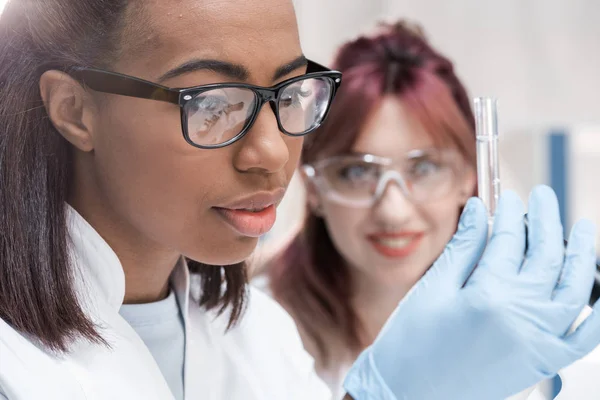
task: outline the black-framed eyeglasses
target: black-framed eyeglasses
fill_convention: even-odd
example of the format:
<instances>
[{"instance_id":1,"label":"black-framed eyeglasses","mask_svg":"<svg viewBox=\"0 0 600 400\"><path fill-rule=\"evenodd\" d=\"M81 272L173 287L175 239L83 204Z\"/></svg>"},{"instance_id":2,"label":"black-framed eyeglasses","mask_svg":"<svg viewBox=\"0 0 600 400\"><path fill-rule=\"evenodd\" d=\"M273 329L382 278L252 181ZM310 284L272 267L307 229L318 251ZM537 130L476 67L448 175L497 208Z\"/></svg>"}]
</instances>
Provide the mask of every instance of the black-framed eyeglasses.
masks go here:
<instances>
[{"instance_id":1,"label":"black-framed eyeglasses","mask_svg":"<svg viewBox=\"0 0 600 400\"><path fill-rule=\"evenodd\" d=\"M243 137L251 128L263 106L269 103L276 117L279 130L288 136L303 136L317 129L326 118L332 101L341 83L342 73L329 69L309 60L306 74L286 80L272 87L264 87L241 83L218 83L186 88L171 88L130 76L94 68L76 67L68 73L93 91L167 102L181 106L181 125L184 138L192 146L205 149L220 148L231 144Z\"/></svg>"}]
</instances>

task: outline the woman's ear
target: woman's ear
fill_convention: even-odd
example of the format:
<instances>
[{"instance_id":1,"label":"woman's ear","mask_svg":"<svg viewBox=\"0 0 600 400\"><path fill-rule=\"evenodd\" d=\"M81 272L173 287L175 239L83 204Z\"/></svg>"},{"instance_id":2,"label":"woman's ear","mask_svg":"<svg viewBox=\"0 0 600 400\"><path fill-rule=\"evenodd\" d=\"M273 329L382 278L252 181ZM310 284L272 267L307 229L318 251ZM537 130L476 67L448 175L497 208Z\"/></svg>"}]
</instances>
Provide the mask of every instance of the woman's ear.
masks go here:
<instances>
[{"instance_id":1,"label":"woman's ear","mask_svg":"<svg viewBox=\"0 0 600 400\"><path fill-rule=\"evenodd\" d=\"M56 70L51 70L43 73L40 79L39 86L42 99L48 115L52 123L59 133L68 141L81 151L88 152L94 149L92 134L91 130L92 120L91 100L89 95L79 83L67 74Z\"/></svg>"},{"instance_id":2,"label":"woman's ear","mask_svg":"<svg viewBox=\"0 0 600 400\"><path fill-rule=\"evenodd\" d=\"M323 217L322 201L320 195L313 182L309 182L307 186L307 199L310 210L313 214L319 217Z\"/></svg>"},{"instance_id":3,"label":"woman's ear","mask_svg":"<svg viewBox=\"0 0 600 400\"><path fill-rule=\"evenodd\" d=\"M462 204L466 204L469 198L473 197L476 186L477 180L475 170L469 167L465 173L462 183L460 191L461 201Z\"/></svg>"},{"instance_id":4,"label":"woman's ear","mask_svg":"<svg viewBox=\"0 0 600 400\"><path fill-rule=\"evenodd\" d=\"M304 169L302 169L300 174L306 190L306 197L309 209L315 215L321 218L323 214L322 209L322 202L321 197L318 186L315 181L314 170L311 175Z\"/></svg>"}]
</instances>

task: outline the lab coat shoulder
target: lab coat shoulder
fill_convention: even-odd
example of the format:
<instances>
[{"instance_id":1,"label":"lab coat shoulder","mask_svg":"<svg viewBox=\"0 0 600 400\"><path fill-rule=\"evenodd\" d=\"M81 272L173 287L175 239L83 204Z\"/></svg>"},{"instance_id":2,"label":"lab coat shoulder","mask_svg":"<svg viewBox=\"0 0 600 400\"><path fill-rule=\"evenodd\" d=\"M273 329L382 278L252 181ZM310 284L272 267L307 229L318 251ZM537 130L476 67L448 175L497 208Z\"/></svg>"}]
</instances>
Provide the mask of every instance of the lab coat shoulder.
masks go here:
<instances>
[{"instance_id":1,"label":"lab coat shoulder","mask_svg":"<svg viewBox=\"0 0 600 400\"><path fill-rule=\"evenodd\" d=\"M294 321L280 305L256 288L249 287L245 312L237 325L227 330L229 314L225 313L207 312L192 304L189 308L189 326L188 373L186 377L186 393L197 392L190 386L191 381L200 382L195 377L211 377L211 382L206 382L203 388L212 387L209 399L229 398L234 399L299 399L331 400L331 394L327 386L317 375L314 368L314 360L305 350Z\"/></svg>"},{"instance_id":2,"label":"lab coat shoulder","mask_svg":"<svg viewBox=\"0 0 600 400\"><path fill-rule=\"evenodd\" d=\"M562 380L562 385L561 392L557 395L556 400L570 400L574 399L583 400L600 398L600 382L598 378L600 375L600 346L581 359L563 370L559 374Z\"/></svg>"},{"instance_id":3,"label":"lab coat shoulder","mask_svg":"<svg viewBox=\"0 0 600 400\"><path fill-rule=\"evenodd\" d=\"M12 400L47 399L89 400L142 398L156 400L172 399L169 389L151 355L139 339L125 331L119 331L108 321L101 333L109 346L92 343L79 338L70 344L68 353L56 353L16 330L0 319L0 393Z\"/></svg>"}]
</instances>

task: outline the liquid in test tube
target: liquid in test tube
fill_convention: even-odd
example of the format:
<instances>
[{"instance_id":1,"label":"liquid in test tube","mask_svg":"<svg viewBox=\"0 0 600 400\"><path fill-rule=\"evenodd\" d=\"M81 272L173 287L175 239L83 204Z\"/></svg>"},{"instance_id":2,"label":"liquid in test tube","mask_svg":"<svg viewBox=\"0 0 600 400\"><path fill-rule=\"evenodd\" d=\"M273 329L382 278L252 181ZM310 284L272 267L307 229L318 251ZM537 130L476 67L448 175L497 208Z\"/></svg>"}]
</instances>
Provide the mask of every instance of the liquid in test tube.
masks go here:
<instances>
[{"instance_id":1,"label":"liquid in test tube","mask_svg":"<svg viewBox=\"0 0 600 400\"><path fill-rule=\"evenodd\" d=\"M498 139L497 108L497 103L496 99L484 97L479 97L474 99L474 108L476 127L477 181L478 179L478 195L484 203L488 211L488 221L490 226L492 226L497 203L500 195L500 187L498 153L497 145Z\"/></svg>"}]
</instances>

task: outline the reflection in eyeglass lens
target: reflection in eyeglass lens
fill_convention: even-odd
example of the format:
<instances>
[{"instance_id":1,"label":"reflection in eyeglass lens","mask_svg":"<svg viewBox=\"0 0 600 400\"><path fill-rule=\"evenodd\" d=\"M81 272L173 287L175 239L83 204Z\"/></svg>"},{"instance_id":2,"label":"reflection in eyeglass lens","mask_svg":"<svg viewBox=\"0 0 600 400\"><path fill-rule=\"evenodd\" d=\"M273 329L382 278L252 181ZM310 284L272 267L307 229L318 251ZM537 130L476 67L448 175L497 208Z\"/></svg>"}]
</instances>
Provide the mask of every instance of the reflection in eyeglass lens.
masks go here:
<instances>
[{"instance_id":1,"label":"reflection in eyeglass lens","mask_svg":"<svg viewBox=\"0 0 600 400\"><path fill-rule=\"evenodd\" d=\"M288 132L294 134L301 134L313 128L321 123L329 102L331 90L331 84L328 80L319 78L309 78L291 84L284 89L279 100L279 115L282 126Z\"/></svg>"},{"instance_id":2,"label":"reflection in eyeglass lens","mask_svg":"<svg viewBox=\"0 0 600 400\"><path fill-rule=\"evenodd\" d=\"M186 105L186 113L188 124L187 130L190 140L199 145L216 145L224 143L232 139L240 133L245 127L255 111L257 98L253 90L245 88L228 87L202 92ZM303 134L319 125L322 121L328 107L332 90L332 82L325 78L308 78L291 83L283 88L279 96L277 108L281 125L286 132L292 134Z\"/></svg>"},{"instance_id":3,"label":"reflection in eyeglass lens","mask_svg":"<svg viewBox=\"0 0 600 400\"><path fill-rule=\"evenodd\" d=\"M251 90L240 88L222 88L201 93L187 106L188 120L188 133L191 140L195 143L202 145L213 145L223 143L231 139L241 132L247 121L251 116L255 102L255 95Z\"/></svg>"}]
</instances>

